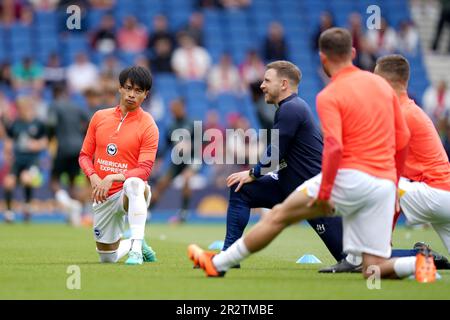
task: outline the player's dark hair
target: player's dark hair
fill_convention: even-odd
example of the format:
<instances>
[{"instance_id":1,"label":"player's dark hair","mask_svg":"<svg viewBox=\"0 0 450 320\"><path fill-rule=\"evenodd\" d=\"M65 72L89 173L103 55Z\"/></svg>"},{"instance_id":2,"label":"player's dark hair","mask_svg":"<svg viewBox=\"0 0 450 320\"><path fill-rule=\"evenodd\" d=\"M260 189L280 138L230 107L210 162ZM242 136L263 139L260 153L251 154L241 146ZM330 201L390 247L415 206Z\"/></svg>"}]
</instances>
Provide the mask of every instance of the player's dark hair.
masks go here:
<instances>
[{"instance_id":1,"label":"player's dark hair","mask_svg":"<svg viewBox=\"0 0 450 320\"><path fill-rule=\"evenodd\" d=\"M278 77L284 77L290 80L291 83L296 86L300 83L302 76L302 74L299 68L291 62L283 60L278 60L280 61L276 61L269 63L266 67L267 70L272 69L276 70Z\"/></svg>"},{"instance_id":2,"label":"player's dark hair","mask_svg":"<svg viewBox=\"0 0 450 320\"><path fill-rule=\"evenodd\" d=\"M383 75L388 81L400 83L404 85L408 83L410 76L410 67L409 63L407 59L401 55L397 54L393 54L378 58L376 64L376 68L377 72Z\"/></svg>"},{"instance_id":3,"label":"player's dark hair","mask_svg":"<svg viewBox=\"0 0 450 320\"><path fill-rule=\"evenodd\" d=\"M140 66L132 66L121 71L119 78L120 86L123 87L128 79L134 87L135 85L144 90L149 91L152 87L152 75L148 69Z\"/></svg>"},{"instance_id":4,"label":"player's dark hair","mask_svg":"<svg viewBox=\"0 0 450 320\"><path fill-rule=\"evenodd\" d=\"M52 88L53 99L54 98L59 98L64 95L66 94L66 85L63 83L56 83Z\"/></svg>"},{"instance_id":5,"label":"player's dark hair","mask_svg":"<svg viewBox=\"0 0 450 320\"><path fill-rule=\"evenodd\" d=\"M350 33L347 29L334 27L326 30L321 33L319 40L319 50L324 54L330 59L336 61L346 60L351 56L353 44L352 41L352 37Z\"/></svg>"}]
</instances>

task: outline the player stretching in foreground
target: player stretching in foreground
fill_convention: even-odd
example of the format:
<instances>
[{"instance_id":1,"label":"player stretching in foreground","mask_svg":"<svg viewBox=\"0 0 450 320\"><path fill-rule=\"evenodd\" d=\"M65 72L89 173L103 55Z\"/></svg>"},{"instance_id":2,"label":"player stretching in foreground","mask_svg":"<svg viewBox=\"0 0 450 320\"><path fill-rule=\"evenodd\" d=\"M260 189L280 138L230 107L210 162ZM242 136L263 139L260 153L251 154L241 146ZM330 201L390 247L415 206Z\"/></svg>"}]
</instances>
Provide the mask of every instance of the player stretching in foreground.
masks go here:
<instances>
[{"instance_id":1,"label":"player stretching in foreground","mask_svg":"<svg viewBox=\"0 0 450 320\"><path fill-rule=\"evenodd\" d=\"M147 96L152 86L152 78L150 72L142 67L131 67L122 71L119 76L120 88L120 104L114 108L97 111L92 118L79 157L79 163L85 174L89 177L93 191L94 230L97 249L101 262L116 262L128 253L129 256L125 263L132 265L141 264L145 261L156 261L155 254L151 248L147 246L144 239L145 225L147 217L147 208L150 202L151 196L150 188L147 183L157 153L159 132L153 118L147 113L143 111L140 105ZM124 216L127 215L131 233L130 239L120 240L124 229Z\"/></svg>"},{"instance_id":2,"label":"player stretching in foreground","mask_svg":"<svg viewBox=\"0 0 450 320\"><path fill-rule=\"evenodd\" d=\"M408 97L407 90L410 72L409 62L402 55L390 55L378 59L374 72L386 79L395 91L399 99L402 111L411 134L408 153L403 173L399 183L400 195L400 206L408 221L412 224L430 223L439 235L450 254L450 166L449 161L438 134L432 122L421 108L416 105L413 100Z\"/></svg>"},{"instance_id":3,"label":"player stretching in foreground","mask_svg":"<svg viewBox=\"0 0 450 320\"><path fill-rule=\"evenodd\" d=\"M318 94L317 101L318 112L323 127L324 143L322 173L305 182L281 204L275 206L270 214L253 227L250 232L227 249L219 254L204 251L196 245L190 245L188 249L189 257L203 268L208 276L218 277L251 254L264 248L287 226L302 220L337 213L343 217L343 246L346 253L360 254L363 258L363 276L368 277L372 274L370 266L378 266L382 278L398 278L408 276L414 272L416 259L406 258L389 259L391 252L391 234L396 198L396 184L405 160L409 137L409 133L395 93L386 81L377 76L359 69L351 64L355 54L350 33L343 28L332 28L322 33L319 41L320 57L324 70L332 79L331 83ZM418 262L430 262L431 268L424 268L431 273L430 279L436 274L432 259L418 259ZM418 271L424 269L419 265Z\"/></svg>"}]
</instances>

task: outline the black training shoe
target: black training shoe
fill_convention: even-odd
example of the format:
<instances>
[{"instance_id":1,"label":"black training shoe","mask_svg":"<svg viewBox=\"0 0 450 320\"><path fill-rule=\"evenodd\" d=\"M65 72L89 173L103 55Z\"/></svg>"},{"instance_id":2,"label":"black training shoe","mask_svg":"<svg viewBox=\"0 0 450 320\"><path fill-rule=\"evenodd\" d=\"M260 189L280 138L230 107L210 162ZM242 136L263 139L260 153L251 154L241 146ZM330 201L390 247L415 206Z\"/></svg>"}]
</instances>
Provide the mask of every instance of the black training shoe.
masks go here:
<instances>
[{"instance_id":1,"label":"black training shoe","mask_svg":"<svg viewBox=\"0 0 450 320\"><path fill-rule=\"evenodd\" d=\"M415 242L413 249L416 250L421 251L425 249L429 251L433 257L434 263L436 267L436 269L440 270L445 269L450 269L450 263L448 259L444 256L435 251L432 250L429 245L423 242L417 242L416 244Z\"/></svg>"},{"instance_id":2,"label":"black training shoe","mask_svg":"<svg viewBox=\"0 0 450 320\"><path fill-rule=\"evenodd\" d=\"M362 264L358 265L354 265L350 263L344 258L341 261L334 265L320 269L318 272L321 273L361 273L362 271Z\"/></svg>"}]
</instances>

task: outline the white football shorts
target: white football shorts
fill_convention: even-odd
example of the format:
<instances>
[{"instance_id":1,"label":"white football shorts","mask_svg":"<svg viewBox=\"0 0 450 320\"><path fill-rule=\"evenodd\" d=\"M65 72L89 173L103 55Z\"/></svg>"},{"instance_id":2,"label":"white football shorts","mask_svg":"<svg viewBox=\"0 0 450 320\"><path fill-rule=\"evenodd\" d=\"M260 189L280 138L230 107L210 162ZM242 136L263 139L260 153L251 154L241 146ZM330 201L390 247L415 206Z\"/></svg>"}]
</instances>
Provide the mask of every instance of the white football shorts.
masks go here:
<instances>
[{"instance_id":1,"label":"white football shorts","mask_svg":"<svg viewBox=\"0 0 450 320\"><path fill-rule=\"evenodd\" d=\"M375 177L361 171L352 169L340 169L337 174L331 195L331 199L335 205L336 215L342 216L343 226L343 246L344 252L354 254L359 256L365 253L385 258L391 257L391 243L392 229L395 207L396 186L393 181ZM317 198L320 187L322 175L321 173L306 181L296 189L298 191L305 192L309 197Z\"/></svg>"},{"instance_id":2,"label":"white football shorts","mask_svg":"<svg viewBox=\"0 0 450 320\"><path fill-rule=\"evenodd\" d=\"M402 177L399 182L400 202L401 209L409 223L413 224L419 224L430 223L443 241L449 253L450 253L450 192L432 187L423 182L414 182Z\"/></svg>"},{"instance_id":3,"label":"white football shorts","mask_svg":"<svg viewBox=\"0 0 450 320\"><path fill-rule=\"evenodd\" d=\"M122 235L125 230L125 217L127 213L123 207L123 199L125 192L124 187L120 191L108 197L106 201L98 204L94 203L93 206L93 228L95 240L97 242L108 244L117 242L122 236ZM147 197L146 202L149 207L151 197ZM146 184L146 188L150 191L150 187Z\"/></svg>"}]
</instances>

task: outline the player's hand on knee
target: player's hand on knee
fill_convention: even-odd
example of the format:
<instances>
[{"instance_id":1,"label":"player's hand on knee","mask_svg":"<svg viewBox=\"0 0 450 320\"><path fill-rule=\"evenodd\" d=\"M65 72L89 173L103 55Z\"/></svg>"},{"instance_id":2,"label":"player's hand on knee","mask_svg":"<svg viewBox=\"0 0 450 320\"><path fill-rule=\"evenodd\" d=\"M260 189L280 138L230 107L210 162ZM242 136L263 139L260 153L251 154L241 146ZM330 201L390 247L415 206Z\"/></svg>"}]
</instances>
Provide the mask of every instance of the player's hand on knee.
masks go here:
<instances>
[{"instance_id":1,"label":"player's hand on knee","mask_svg":"<svg viewBox=\"0 0 450 320\"><path fill-rule=\"evenodd\" d=\"M109 178L111 176L106 176L98 185L95 189L94 187L93 196L94 200L101 203L105 201L106 201L107 197L108 197L108 193L112 185L113 180Z\"/></svg>"},{"instance_id":2,"label":"player's hand on knee","mask_svg":"<svg viewBox=\"0 0 450 320\"><path fill-rule=\"evenodd\" d=\"M92 189L94 189L101 183L102 179L96 174L92 174L89 178L91 185Z\"/></svg>"},{"instance_id":3,"label":"player's hand on knee","mask_svg":"<svg viewBox=\"0 0 450 320\"><path fill-rule=\"evenodd\" d=\"M249 174L249 171L243 171L236 173L232 174L228 177L226 181L227 183L227 187L231 187L233 185L237 183L238 185L235 190L235 192L238 192L243 185L250 182L254 181L254 177L253 179Z\"/></svg>"},{"instance_id":4,"label":"player's hand on knee","mask_svg":"<svg viewBox=\"0 0 450 320\"><path fill-rule=\"evenodd\" d=\"M334 203L330 200L322 200L317 198L313 198L308 202L307 207L310 208L319 214L326 216L330 216L334 215L335 211Z\"/></svg>"}]
</instances>

